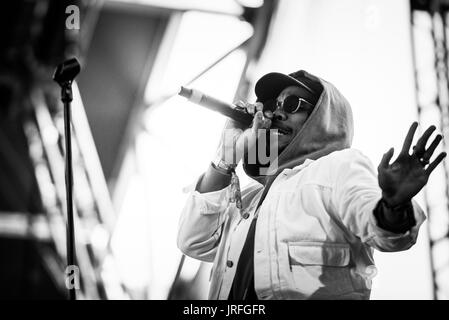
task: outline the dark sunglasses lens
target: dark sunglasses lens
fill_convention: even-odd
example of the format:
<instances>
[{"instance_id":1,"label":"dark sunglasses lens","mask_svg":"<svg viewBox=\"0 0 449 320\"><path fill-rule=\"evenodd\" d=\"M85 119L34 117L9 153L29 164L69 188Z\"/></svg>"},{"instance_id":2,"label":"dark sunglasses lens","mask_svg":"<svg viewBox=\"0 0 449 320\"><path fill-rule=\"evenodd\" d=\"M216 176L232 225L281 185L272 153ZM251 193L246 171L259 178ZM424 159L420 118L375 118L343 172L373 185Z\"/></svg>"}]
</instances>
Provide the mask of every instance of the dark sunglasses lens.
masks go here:
<instances>
[{"instance_id":1,"label":"dark sunglasses lens","mask_svg":"<svg viewBox=\"0 0 449 320\"><path fill-rule=\"evenodd\" d=\"M298 106L299 102L299 98L296 96L291 95L286 97L283 103L283 108L285 112L291 113L295 112L295 111Z\"/></svg>"},{"instance_id":2,"label":"dark sunglasses lens","mask_svg":"<svg viewBox=\"0 0 449 320\"><path fill-rule=\"evenodd\" d=\"M263 111L269 111L274 112L276 109L276 100L271 99L273 100L269 100L263 103Z\"/></svg>"}]
</instances>

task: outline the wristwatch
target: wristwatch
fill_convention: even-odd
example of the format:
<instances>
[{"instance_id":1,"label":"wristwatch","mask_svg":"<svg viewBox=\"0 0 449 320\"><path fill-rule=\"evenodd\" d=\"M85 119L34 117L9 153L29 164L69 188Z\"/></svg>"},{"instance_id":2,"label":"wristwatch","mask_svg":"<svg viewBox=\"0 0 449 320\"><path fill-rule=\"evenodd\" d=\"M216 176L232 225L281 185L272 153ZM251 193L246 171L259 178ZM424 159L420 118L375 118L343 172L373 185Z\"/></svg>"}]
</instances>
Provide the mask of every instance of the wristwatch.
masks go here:
<instances>
[{"instance_id":1,"label":"wristwatch","mask_svg":"<svg viewBox=\"0 0 449 320\"><path fill-rule=\"evenodd\" d=\"M219 156L217 156L211 163L214 168L219 171L226 174L232 174L237 166L236 164L228 164Z\"/></svg>"}]
</instances>

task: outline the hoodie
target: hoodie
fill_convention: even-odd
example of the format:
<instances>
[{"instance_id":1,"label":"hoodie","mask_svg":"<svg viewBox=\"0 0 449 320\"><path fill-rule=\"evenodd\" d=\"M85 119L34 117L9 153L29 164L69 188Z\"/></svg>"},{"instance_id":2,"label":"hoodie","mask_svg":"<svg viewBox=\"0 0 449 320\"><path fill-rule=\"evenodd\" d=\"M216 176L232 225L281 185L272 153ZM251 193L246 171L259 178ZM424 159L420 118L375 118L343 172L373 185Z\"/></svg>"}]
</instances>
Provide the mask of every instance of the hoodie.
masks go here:
<instances>
[{"instance_id":1,"label":"hoodie","mask_svg":"<svg viewBox=\"0 0 449 320\"><path fill-rule=\"evenodd\" d=\"M286 169L291 169L304 163L305 159L316 160L335 151L350 148L353 137L353 122L352 111L348 101L332 84L304 71L304 69L289 75L319 92L314 109L306 121L289 144L278 156L277 162L268 169L269 175L257 175L263 165L257 164L248 164L246 160L243 165L246 174L265 186L258 204L260 206L269 190L272 183L276 178L278 174ZM256 218L251 223L239 261L230 294L230 299L235 300L247 299L251 300L257 297L254 290L254 272L252 263L253 259ZM283 88L283 85L268 94L258 89L256 84L256 92L260 92L258 100L263 103L277 96Z\"/></svg>"},{"instance_id":2,"label":"hoodie","mask_svg":"<svg viewBox=\"0 0 449 320\"><path fill-rule=\"evenodd\" d=\"M352 143L354 129L352 111L349 103L346 99L337 89L334 85L315 76L303 70L291 74L291 76L314 87L316 91L320 92L314 109L300 130L285 149L279 155L277 160L276 166L267 170L272 174L266 175L258 175L261 165L251 165L244 161L243 166L244 170L247 175L264 185L269 186L279 173L288 168L292 168L302 164L307 159L315 160L338 150L349 148ZM267 96L260 92L257 100L263 103L270 99L275 98L281 91L275 90Z\"/></svg>"}]
</instances>

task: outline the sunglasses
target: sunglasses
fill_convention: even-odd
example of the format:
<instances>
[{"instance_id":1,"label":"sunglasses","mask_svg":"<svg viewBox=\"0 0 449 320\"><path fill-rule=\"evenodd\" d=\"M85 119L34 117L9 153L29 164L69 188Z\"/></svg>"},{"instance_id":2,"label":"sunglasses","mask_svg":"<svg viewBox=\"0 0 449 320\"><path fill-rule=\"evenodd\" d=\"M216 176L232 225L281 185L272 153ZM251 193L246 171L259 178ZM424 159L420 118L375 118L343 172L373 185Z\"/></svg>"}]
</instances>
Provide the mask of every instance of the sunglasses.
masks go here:
<instances>
[{"instance_id":1,"label":"sunglasses","mask_svg":"<svg viewBox=\"0 0 449 320\"><path fill-rule=\"evenodd\" d=\"M269 111L273 112L279 108L285 112L293 114L299 111L311 111L311 107L313 109L314 105L306 100L297 96L293 95L288 95L283 101L271 100L264 104L264 111Z\"/></svg>"}]
</instances>

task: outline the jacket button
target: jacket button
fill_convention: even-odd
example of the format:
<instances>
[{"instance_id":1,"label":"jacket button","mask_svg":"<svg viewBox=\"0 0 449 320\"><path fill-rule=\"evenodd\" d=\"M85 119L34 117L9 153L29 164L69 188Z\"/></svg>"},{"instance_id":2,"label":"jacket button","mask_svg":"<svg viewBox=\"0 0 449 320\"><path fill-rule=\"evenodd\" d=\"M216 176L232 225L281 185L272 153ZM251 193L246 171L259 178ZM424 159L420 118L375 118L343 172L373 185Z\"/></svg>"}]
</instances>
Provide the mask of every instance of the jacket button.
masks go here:
<instances>
[{"instance_id":1,"label":"jacket button","mask_svg":"<svg viewBox=\"0 0 449 320\"><path fill-rule=\"evenodd\" d=\"M231 268L233 266L233 262L230 260L228 260L226 264L227 266L227 267Z\"/></svg>"}]
</instances>

